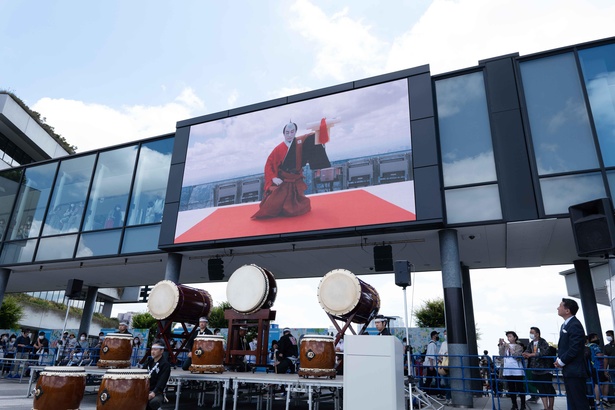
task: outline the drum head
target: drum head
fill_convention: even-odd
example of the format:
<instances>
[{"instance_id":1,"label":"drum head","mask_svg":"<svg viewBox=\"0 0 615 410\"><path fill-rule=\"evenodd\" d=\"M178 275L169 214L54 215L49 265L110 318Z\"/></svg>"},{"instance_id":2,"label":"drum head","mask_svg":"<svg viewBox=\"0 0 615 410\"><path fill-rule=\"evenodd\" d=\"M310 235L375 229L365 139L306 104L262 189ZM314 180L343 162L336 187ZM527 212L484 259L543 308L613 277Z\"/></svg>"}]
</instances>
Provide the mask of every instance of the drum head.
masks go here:
<instances>
[{"instance_id":1,"label":"drum head","mask_svg":"<svg viewBox=\"0 0 615 410\"><path fill-rule=\"evenodd\" d=\"M268 279L266 273L259 267L255 265L244 265L236 270L231 276L227 284L227 299L230 304L236 311L244 313L250 312L260 308L267 297L269 289Z\"/></svg>"},{"instance_id":2,"label":"drum head","mask_svg":"<svg viewBox=\"0 0 615 410\"><path fill-rule=\"evenodd\" d=\"M361 286L357 277L350 271L343 269L335 269L326 274L321 280L318 289L318 299L321 306L327 313L336 316L344 315L356 307L359 302L361 295Z\"/></svg>"},{"instance_id":3,"label":"drum head","mask_svg":"<svg viewBox=\"0 0 615 410\"><path fill-rule=\"evenodd\" d=\"M176 284L168 280L164 280L157 283L150 292L148 303L148 310L153 317L158 320L164 320L173 314L179 302L179 291Z\"/></svg>"}]
</instances>

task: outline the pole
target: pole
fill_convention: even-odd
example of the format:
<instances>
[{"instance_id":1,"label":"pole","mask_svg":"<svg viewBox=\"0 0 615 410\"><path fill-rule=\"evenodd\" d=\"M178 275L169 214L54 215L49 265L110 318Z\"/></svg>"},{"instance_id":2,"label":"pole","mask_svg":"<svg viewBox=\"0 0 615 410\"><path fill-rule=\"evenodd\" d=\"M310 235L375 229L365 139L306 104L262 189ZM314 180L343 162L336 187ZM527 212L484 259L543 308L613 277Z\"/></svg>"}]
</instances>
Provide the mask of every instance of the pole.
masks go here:
<instances>
[{"instance_id":1,"label":"pole","mask_svg":"<svg viewBox=\"0 0 615 410\"><path fill-rule=\"evenodd\" d=\"M65 330L66 330L67 322L69 314L71 298L68 298L67 307L65 318L61 335L60 337L63 335Z\"/></svg>"},{"instance_id":2,"label":"pole","mask_svg":"<svg viewBox=\"0 0 615 410\"><path fill-rule=\"evenodd\" d=\"M403 286L404 302L404 308L406 323L405 329L406 333L406 352L408 368L408 378L409 382L408 386L409 398L410 403L409 406L410 410L413 410L412 380L413 371L412 366L410 350L409 346L410 346L409 332L408 328L409 328L407 304L406 286Z\"/></svg>"}]
</instances>

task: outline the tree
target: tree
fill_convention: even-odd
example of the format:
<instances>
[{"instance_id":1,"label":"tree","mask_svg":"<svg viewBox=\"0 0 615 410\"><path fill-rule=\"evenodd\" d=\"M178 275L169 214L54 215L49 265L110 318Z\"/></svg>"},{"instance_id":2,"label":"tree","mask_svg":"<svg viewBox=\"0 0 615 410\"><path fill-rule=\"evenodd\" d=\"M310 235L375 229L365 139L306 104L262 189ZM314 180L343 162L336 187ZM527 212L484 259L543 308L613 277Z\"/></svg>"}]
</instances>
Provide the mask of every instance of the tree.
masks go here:
<instances>
[{"instance_id":1,"label":"tree","mask_svg":"<svg viewBox=\"0 0 615 410\"><path fill-rule=\"evenodd\" d=\"M210 312L209 319L209 326L211 329L220 328L228 328L228 322L224 316L224 311L227 309L231 309L231 306L229 302L225 301L218 304L218 306L212 308Z\"/></svg>"},{"instance_id":2,"label":"tree","mask_svg":"<svg viewBox=\"0 0 615 410\"><path fill-rule=\"evenodd\" d=\"M433 300L427 300L420 309L417 310L415 314L416 320L417 327L434 328L440 328L445 327L445 316L444 301L441 297Z\"/></svg>"},{"instance_id":3,"label":"tree","mask_svg":"<svg viewBox=\"0 0 615 410\"><path fill-rule=\"evenodd\" d=\"M148 311L143 313L139 313L132 316L132 327L138 329L149 329L149 334L146 346L150 346L154 339L158 331L157 321Z\"/></svg>"},{"instance_id":4,"label":"tree","mask_svg":"<svg viewBox=\"0 0 615 410\"><path fill-rule=\"evenodd\" d=\"M19 327L19 323L23 315L23 308L19 304L16 299L16 298L10 295L6 295L0 308L0 329L11 329Z\"/></svg>"}]
</instances>

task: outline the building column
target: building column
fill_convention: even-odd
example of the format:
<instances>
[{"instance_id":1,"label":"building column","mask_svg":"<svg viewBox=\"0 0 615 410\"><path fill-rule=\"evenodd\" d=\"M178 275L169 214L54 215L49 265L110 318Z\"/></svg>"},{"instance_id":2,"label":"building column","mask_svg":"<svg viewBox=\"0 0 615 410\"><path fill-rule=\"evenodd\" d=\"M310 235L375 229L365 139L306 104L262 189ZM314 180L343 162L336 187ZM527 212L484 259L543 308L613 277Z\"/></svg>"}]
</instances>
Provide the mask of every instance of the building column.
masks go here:
<instances>
[{"instance_id":1,"label":"building column","mask_svg":"<svg viewBox=\"0 0 615 410\"><path fill-rule=\"evenodd\" d=\"M165 271L165 275L164 279L171 281L177 284L179 283L180 271L181 273L182 256L181 254L173 253L168 253L167 262Z\"/></svg>"},{"instance_id":2,"label":"building column","mask_svg":"<svg viewBox=\"0 0 615 410\"><path fill-rule=\"evenodd\" d=\"M0 307L3 302L11 271L11 270L4 268L0 268Z\"/></svg>"},{"instance_id":3,"label":"building column","mask_svg":"<svg viewBox=\"0 0 615 410\"><path fill-rule=\"evenodd\" d=\"M482 391L482 379L480 375L479 360L477 343L476 324L473 307L473 300L471 287L470 272L469 267L462 264L461 266L463 299L466 323L465 323L468 346L469 358L471 368L470 370L472 381L472 390L476 392Z\"/></svg>"},{"instance_id":4,"label":"building column","mask_svg":"<svg viewBox=\"0 0 615 410\"><path fill-rule=\"evenodd\" d=\"M581 307L583 310L583 314L585 322L585 328L586 334L593 333L599 334L600 340L603 340L602 333L594 287L588 260L583 259L573 261L574 265L581 303Z\"/></svg>"},{"instance_id":5,"label":"building column","mask_svg":"<svg viewBox=\"0 0 615 410\"><path fill-rule=\"evenodd\" d=\"M113 305L115 304L111 301L105 301L102 306L102 310L101 314L106 317L109 318L111 317Z\"/></svg>"},{"instance_id":6,"label":"building column","mask_svg":"<svg viewBox=\"0 0 615 410\"><path fill-rule=\"evenodd\" d=\"M79 330L79 334L84 333L89 334L90 325L92 320L96 302L98 290L100 288L93 286L88 286L86 298L83 309L83 313L81 318Z\"/></svg>"},{"instance_id":7,"label":"building column","mask_svg":"<svg viewBox=\"0 0 615 410\"><path fill-rule=\"evenodd\" d=\"M445 315L447 331L451 390L453 405L464 407L473 407L473 402L470 381L470 363L468 353L468 349L462 287L462 276L458 244L457 231L452 229L439 230L440 253L444 293Z\"/></svg>"}]
</instances>

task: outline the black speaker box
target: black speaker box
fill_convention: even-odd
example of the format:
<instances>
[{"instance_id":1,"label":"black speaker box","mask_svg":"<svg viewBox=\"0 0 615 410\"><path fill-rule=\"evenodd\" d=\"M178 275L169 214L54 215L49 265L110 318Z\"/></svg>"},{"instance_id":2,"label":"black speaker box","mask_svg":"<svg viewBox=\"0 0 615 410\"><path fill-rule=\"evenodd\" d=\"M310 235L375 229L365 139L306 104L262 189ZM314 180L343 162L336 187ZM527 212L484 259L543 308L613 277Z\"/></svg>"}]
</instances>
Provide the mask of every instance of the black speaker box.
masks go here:
<instances>
[{"instance_id":1,"label":"black speaker box","mask_svg":"<svg viewBox=\"0 0 615 410\"><path fill-rule=\"evenodd\" d=\"M374 264L374 270L377 272L389 272L393 271L392 246L390 245L384 245L380 246L374 246L373 250Z\"/></svg>"},{"instance_id":2,"label":"black speaker box","mask_svg":"<svg viewBox=\"0 0 615 410\"><path fill-rule=\"evenodd\" d=\"M65 293L66 297L70 298L74 298L80 295L83 285L83 280L75 279L70 279L67 284L67 287Z\"/></svg>"},{"instance_id":3,"label":"black speaker box","mask_svg":"<svg viewBox=\"0 0 615 410\"><path fill-rule=\"evenodd\" d=\"M219 258L213 259L208 259L208 273L210 281L223 280L224 278L224 265L223 260Z\"/></svg>"},{"instance_id":4,"label":"black speaker box","mask_svg":"<svg viewBox=\"0 0 615 410\"><path fill-rule=\"evenodd\" d=\"M575 205L569 207L569 211L573 232L577 252L579 256L600 256L612 253L615 249L615 225L611 201L607 198L599 199Z\"/></svg>"},{"instance_id":5,"label":"black speaker box","mask_svg":"<svg viewBox=\"0 0 615 410\"><path fill-rule=\"evenodd\" d=\"M411 282L411 276L410 278L411 270L411 266L412 266L410 262L406 260L398 260L394 262L395 283L397 286L404 287L410 286Z\"/></svg>"}]
</instances>

